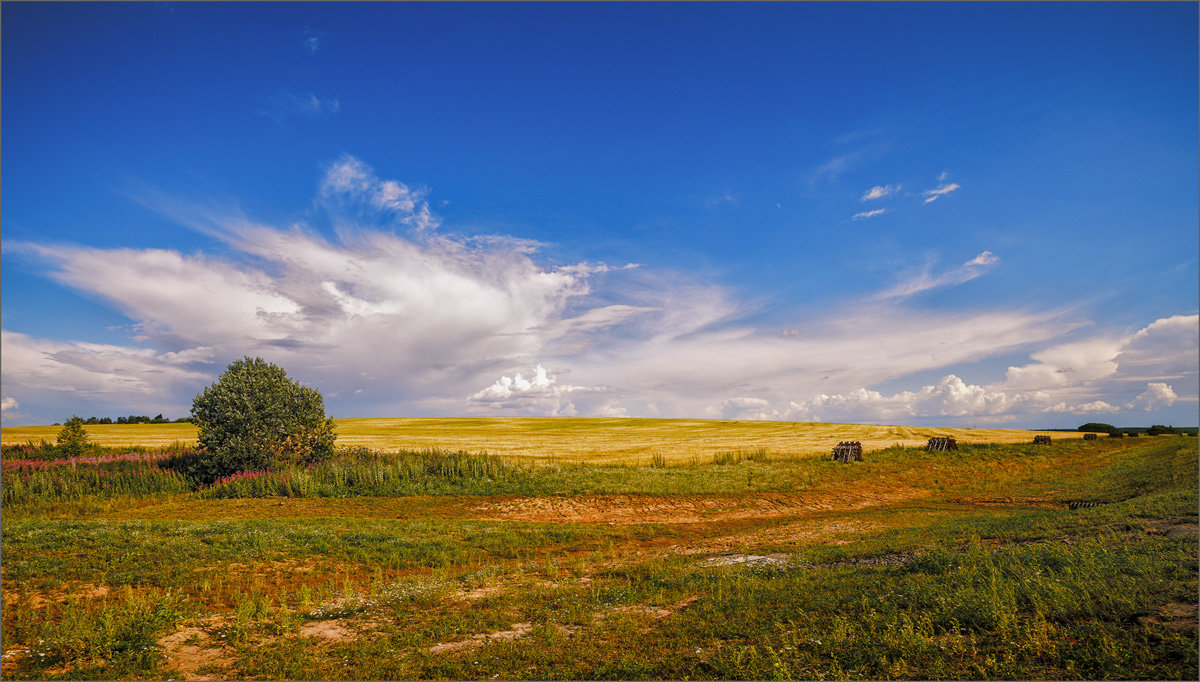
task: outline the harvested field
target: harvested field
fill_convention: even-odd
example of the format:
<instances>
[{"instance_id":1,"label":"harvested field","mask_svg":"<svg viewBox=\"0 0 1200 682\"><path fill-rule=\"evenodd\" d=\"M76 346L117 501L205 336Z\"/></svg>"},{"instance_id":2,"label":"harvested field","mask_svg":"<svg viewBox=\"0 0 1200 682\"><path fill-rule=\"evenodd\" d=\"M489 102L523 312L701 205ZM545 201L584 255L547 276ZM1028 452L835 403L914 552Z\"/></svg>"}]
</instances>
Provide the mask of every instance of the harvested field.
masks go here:
<instances>
[{"instance_id":1,"label":"harvested field","mask_svg":"<svg viewBox=\"0 0 1200 682\"><path fill-rule=\"evenodd\" d=\"M1026 443L1042 432L998 429L959 429L796 422L730 421L669 419L496 418L416 419L366 418L362 419L336 419L339 445L392 451L435 448L492 454L507 458L538 461L647 464L657 455L670 463L707 462L722 453L764 450L771 456L828 456L830 448L842 439L860 441L866 452L896 445L911 447L925 445L931 437L954 437L961 443ZM177 442L194 443L195 427L189 424L143 424L135 425L87 425L88 436L100 445L162 447ZM5 443L55 439L59 427L4 427L0 432ZM1054 433L1056 439L1079 438L1082 434Z\"/></svg>"}]
</instances>

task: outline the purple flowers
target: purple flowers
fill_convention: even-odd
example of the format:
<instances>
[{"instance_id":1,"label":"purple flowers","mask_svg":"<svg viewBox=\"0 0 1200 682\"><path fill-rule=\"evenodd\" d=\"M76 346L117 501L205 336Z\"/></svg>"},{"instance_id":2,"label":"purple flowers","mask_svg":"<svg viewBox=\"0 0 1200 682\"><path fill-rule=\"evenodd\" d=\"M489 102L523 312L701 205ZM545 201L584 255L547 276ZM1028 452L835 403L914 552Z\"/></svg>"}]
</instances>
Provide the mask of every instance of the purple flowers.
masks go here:
<instances>
[{"instance_id":1,"label":"purple flowers","mask_svg":"<svg viewBox=\"0 0 1200 682\"><path fill-rule=\"evenodd\" d=\"M133 462L149 464L153 464L160 460L172 457L174 453L166 452L153 452L149 453L130 453L118 455L110 455L94 457L74 457L51 460L11 459L5 458L0 460L0 465L5 469L30 470L45 469L64 466L89 465L98 466L104 464L118 462Z\"/></svg>"},{"instance_id":2,"label":"purple flowers","mask_svg":"<svg viewBox=\"0 0 1200 682\"><path fill-rule=\"evenodd\" d=\"M249 480L268 475L269 472L265 470L257 471L243 471L225 476L217 480L212 487L218 487L223 485L240 481Z\"/></svg>"}]
</instances>

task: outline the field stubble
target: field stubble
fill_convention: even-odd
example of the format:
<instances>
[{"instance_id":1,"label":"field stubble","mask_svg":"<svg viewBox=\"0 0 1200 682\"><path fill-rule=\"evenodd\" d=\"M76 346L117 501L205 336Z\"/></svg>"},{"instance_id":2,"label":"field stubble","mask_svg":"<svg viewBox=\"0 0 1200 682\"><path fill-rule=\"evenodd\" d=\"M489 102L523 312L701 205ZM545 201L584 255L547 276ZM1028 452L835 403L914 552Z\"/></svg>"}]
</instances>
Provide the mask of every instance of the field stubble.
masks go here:
<instances>
[{"instance_id":1,"label":"field stubble","mask_svg":"<svg viewBox=\"0 0 1200 682\"><path fill-rule=\"evenodd\" d=\"M707 462L720 453L762 448L777 455L811 456L825 455L838 440L859 440L868 451L898 445L910 447L924 445L930 436L955 436L961 443L1028 443L1038 434L1061 439L1081 438L1083 434L999 429L972 429L788 422L694 420L679 419L485 418L360 418L335 420L339 446L361 446L384 451L432 449L456 450L538 461L641 464L648 463L657 455L670 464L688 463L694 459ZM195 443L196 431L192 424L93 425L85 427L92 442L111 447L129 446L162 447L175 443ZM5 443L56 439L58 427L39 426L35 427L4 427L0 432Z\"/></svg>"}]
</instances>

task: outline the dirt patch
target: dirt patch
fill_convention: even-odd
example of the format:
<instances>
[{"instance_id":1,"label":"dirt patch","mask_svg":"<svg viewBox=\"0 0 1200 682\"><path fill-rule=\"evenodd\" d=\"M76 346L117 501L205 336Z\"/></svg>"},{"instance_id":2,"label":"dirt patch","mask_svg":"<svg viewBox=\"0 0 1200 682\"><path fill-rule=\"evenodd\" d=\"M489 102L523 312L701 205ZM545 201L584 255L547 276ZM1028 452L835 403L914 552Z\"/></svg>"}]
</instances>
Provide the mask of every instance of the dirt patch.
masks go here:
<instances>
[{"instance_id":1,"label":"dirt patch","mask_svg":"<svg viewBox=\"0 0 1200 682\"><path fill-rule=\"evenodd\" d=\"M508 630L490 633L473 635L470 639L455 642L437 643L429 649L429 653L447 653L472 649L491 641L511 641L528 636L533 630L531 623L520 622L515 624Z\"/></svg>"},{"instance_id":2,"label":"dirt patch","mask_svg":"<svg viewBox=\"0 0 1200 682\"><path fill-rule=\"evenodd\" d=\"M500 595L504 592L500 587L492 586L487 587L483 587L470 590L458 590L451 596L455 599L461 601L475 601Z\"/></svg>"},{"instance_id":3,"label":"dirt patch","mask_svg":"<svg viewBox=\"0 0 1200 682\"><path fill-rule=\"evenodd\" d=\"M179 677L190 680L219 679L199 675L201 670L221 669L228 670L233 663L233 659L219 644L213 641L208 633L202 627L186 627L158 640L167 659L164 670L176 669Z\"/></svg>"},{"instance_id":4,"label":"dirt patch","mask_svg":"<svg viewBox=\"0 0 1200 682\"><path fill-rule=\"evenodd\" d=\"M1163 535L1169 538L1184 538L1190 536L1196 536L1200 535L1200 525L1195 521L1169 520L1164 519L1151 522L1149 526L1149 531L1154 534Z\"/></svg>"},{"instance_id":5,"label":"dirt patch","mask_svg":"<svg viewBox=\"0 0 1200 682\"><path fill-rule=\"evenodd\" d=\"M347 621L340 619L309 622L300 627L298 633L300 637L309 637L332 641L338 641L352 638L356 636L356 631L348 626Z\"/></svg>"},{"instance_id":6,"label":"dirt patch","mask_svg":"<svg viewBox=\"0 0 1200 682\"><path fill-rule=\"evenodd\" d=\"M1192 603L1174 602L1161 607L1156 615L1143 616L1139 617L1139 621L1146 624L1158 624L1173 630L1184 631L1197 631L1200 624L1200 615L1198 615L1198 604Z\"/></svg>"},{"instance_id":7,"label":"dirt patch","mask_svg":"<svg viewBox=\"0 0 1200 682\"><path fill-rule=\"evenodd\" d=\"M758 555L736 554L728 554L720 556L711 557L701 562L702 566L726 566L735 565L758 566L774 566L786 564L788 560L788 555L784 554Z\"/></svg>"},{"instance_id":8,"label":"dirt patch","mask_svg":"<svg viewBox=\"0 0 1200 682\"><path fill-rule=\"evenodd\" d=\"M896 484L879 491L843 491L836 493L760 493L744 495L721 494L664 496L644 495L601 495L570 497L528 497L504 499L476 504L472 511L477 518L492 520L518 520L548 522L610 523L626 524L647 523L684 524L754 518L786 517L813 511L857 509L927 496L929 491Z\"/></svg>"},{"instance_id":9,"label":"dirt patch","mask_svg":"<svg viewBox=\"0 0 1200 682\"><path fill-rule=\"evenodd\" d=\"M665 606L639 605L631 605L615 607L607 612L596 615L601 619L613 614L635 614L648 617L650 623L659 621L682 611L700 598L697 596L693 596L684 599L674 604Z\"/></svg>"},{"instance_id":10,"label":"dirt patch","mask_svg":"<svg viewBox=\"0 0 1200 682\"><path fill-rule=\"evenodd\" d=\"M81 599L100 599L110 594L110 587L103 585L97 585L88 583L71 586L66 586L62 589L44 593L36 592L27 593L25 606L30 609L37 610L51 604L64 603L70 598ZM18 600L10 593L4 593L4 600L10 603L14 603Z\"/></svg>"}]
</instances>

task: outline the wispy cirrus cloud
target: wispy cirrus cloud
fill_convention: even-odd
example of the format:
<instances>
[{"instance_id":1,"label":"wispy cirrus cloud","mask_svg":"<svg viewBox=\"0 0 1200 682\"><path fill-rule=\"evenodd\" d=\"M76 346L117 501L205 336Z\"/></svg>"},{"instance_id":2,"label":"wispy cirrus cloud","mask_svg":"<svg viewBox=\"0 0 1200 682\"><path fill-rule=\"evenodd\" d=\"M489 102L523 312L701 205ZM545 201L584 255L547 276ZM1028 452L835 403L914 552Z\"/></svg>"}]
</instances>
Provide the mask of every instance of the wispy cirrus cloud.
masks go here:
<instances>
[{"instance_id":1,"label":"wispy cirrus cloud","mask_svg":"<svg viewBox=\"0 0 1200 682\"><path fill-rule=\"evenodd\" d=\"M901 188L900 184L894 185L877 185L871 188L864 193L860 200L864 202L885 198L896 194Z\"/></svg>"},{"instance_id":2,"label":"wispy cirrus cloud","mask_svg":"<svg viewBox=\"0 0 1200 682\"><path fill-rule=\"evenodd\" d=\"M932 264L926 266L923 271L900 282L889 289L876 295L876 299L900 299L910 297L916 294L934 289L962 284L981 276L987 268L998 262L999 258L989 251L984 251L960 266L935 275Z\"/></svg>"},{"instance_id":3,"label":"wispy cirrus cloud","mask_svg":"<svg viewBox=\"0 0 1200 682\"><path fill-rule=\"evenodd\" d=\"M961 188L960 184L954 183L944 183L933 189L927 190L922 193L924 197L924 203L928 204L940 198Z\"/></svg>"},{"instance_id":4,"label":"wispy cirrus cloud","mask_svg":"<svg viewBox=\"0 0 1200 682\"><path fill-rule=\"evenodd\" d=\"M889 211L885 208L856 213L852 216L851 220L861 220L868 219L882 215Z\"/></svg>"}]
</instances>

